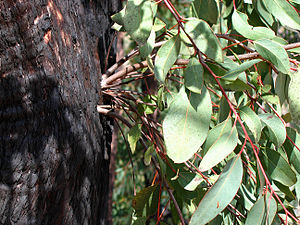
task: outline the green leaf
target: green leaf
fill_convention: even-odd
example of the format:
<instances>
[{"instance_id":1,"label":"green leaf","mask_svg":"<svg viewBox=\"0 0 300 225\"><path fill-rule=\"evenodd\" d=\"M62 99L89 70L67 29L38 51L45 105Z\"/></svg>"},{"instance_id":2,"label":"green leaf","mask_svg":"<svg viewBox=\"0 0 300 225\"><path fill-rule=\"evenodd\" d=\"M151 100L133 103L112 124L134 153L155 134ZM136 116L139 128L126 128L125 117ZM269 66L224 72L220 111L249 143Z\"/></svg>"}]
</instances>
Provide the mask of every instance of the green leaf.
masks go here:
<instances>
[{"instance_id":1,"label":"green leaf","mask_svg":"<svg viewBox=\"0 0 300 225\"><path fill-rule=\"evenodd\" d=\"M296 174L294 172L291 168L289 164L281 155L281 154L273 150L269 149L266 149L262 151L262 152L264 156L264 160L263 161L266 168L266 172L272 179L277 181L283 184L284 185L289 187L295 184L297 180L296 178Z\"/></svg>"},{"instance_id":2,"label":"green leaf","mask_svg":"<svg viewBox=\"0 0 300 225\"><path fill-rule=\"evenodd\" d=\"M274 115L269 113L264 113L266 114L259 114L259 116L261 120L267 127L269 132L269 136L272 142L278 147L280 147L284 142L286 138L286 130L284 125L280 119L278 117Z\"/></svg>"},{"instance_id":3,"label":"green leaf","mask_svg":"<svg viewBox=\"0 0 300 225\"><path fill-rule=\"evenodd\" d=\"M200 94L203 87L203 68L201 64L198 59L194 57L190 59L189 63L184 71L184 79L186 88L193 92Z\"/></svg>"},{"instance_id":4,"label":"green leaf","mask_svg":"<svg viewBox=\"0 0 300 225\"><path fill-rule=\"evenodd\" d=\"M265 94L261 96L262 99L267 102L271 104L276 104L274 105L280 104L280 100L278 96L277 95L269 94Z\"/></svg>"},{"instance_id":5,"label":"green leaf","mask_svg":"<svg viewBox=\"0 0 300 225\"><path fill-rule=\"evenodd\" d=\"M219 124L215 127L209 131L207 139L203 147L204 152L206 152L199 166L199 171L206 171L210 169L226 158L235 148L237 144L238 140L238 134L235 126L232 126L232 122L230 116L225 121Z\"/></svg>"},{"instance_id":6,"label":"green leaf","mask_svg":"<svg viewBox=\"0 0 300 225\"><path fill-rule=\"evenodd\" d=\"M287 53L283 47L279 44L276 42L270 40L264 39L262 39L254 42L256 43L254 44L255 48L260 55L264 58L268 60L275 65L275 66L280 72L288 74L290 66L289 61Z\"/></svg>"},{"instance_id":7,"label":"green leaf","mask_svg":"<svg viewBox=\"0 0 300 225\"><path fill-rule=\"evenodd\" d=\"M278 96L280 100L280 104L282 105L285 101L287 99L288 87L290 80L289 76L287 74L279 73L276 79L275 88L275 92L277 96Z\"/></svg>"},{"instance_id":8,"label":"green leaf","mask_svg":"<svg viewBox=\"0 0 300 225\"><path fill-rule=\"evenodd\" d=\"M285 0L262 0L262 1L269 12L276 18L285 26L298 30L300 30L300 18L298 14L294 8Z\"/></svg>"},{"instance_id":9,"label":"green leaf","mask_svg":"<svg viewBox=\"0 0 300 225\"><path fill-rule=\"evenodd\" d=\"M111 19L116 23L122 26L124 26L124 22L123 20L125 15L126 5L120 12L115 14L111 16Z\"/></svg>"},{"instance_id":10,"label":"green leaf","mask_svg":"<svg viewBox=\"0 0 300 225\"><path fill-rule=\"evenodd\" d=\"M262 61L261 59L255 59L253 60L247 61L238 66L237 67L230 70L226 72L226 73L223 77L222 75L222 79L230 81L233 81L237 79L240 73L241 73L250 68L254 65Z\"/></svg>"},{"instance_id":11,"label":"green leaf","mask_svg":"<svg viewBox=\"0 0 300 225\"><path fill-rule=\"evenodd\" d=\"M229 160L227 164L224 168L220 176L214 185L210 189L203 198L197 208L190 221L189 225L203 225L207 223L217 216L232 200L236 194L238 190L242 180L243 172L243 168L241 158L238 156Z\"/></svg>"},{"instance_id":12,"label":"green leaf","mask_svg":"<svg viewBox=\"0 0 300 225\"><path fill-rule=\"evenodd\" d=\"M133 199L132 201L132 205L135 210L137 215L140 217L142 216L145 205L147 204L151 195L158 187L158 185L152 185L154 186L150 186L143 189L139 192L136 195Z\"/></svg>"},{"instance_id":13,"label":"green leaf","mask_svg":"<svg viewBox=\"0 0 300 225\"><path fill-rule=\"evenodd\" d=\"M209 57L217 62L223 62L224 59L221 45L218 39L213 32L209 25L203 20L193 18L189 20L188 20L185 25L185 29L186 31L195 42L196 45L198 49Z\"/></svg>"},{"instance_id":14,"label":"green leaf","mask_svg":"<svg viewBox=\"0 0 300 225\"><path fill-rule=\"evenodd\" d=\"M270 27L274 27L275 23L275 19L273 18L272 14L269 13L266 8L262 0L252 0L255 8L260 16L260 18L266 26Z\"/></svg>"},{"instance_id":15,"label":"green leaf","mask_svg":"<svg viewBox=\"0 0 300 225\"><path fill-rule=\"evenodd\" d=\"M126 7L125 14L123 19L124 23L124 26L126 30L133 40L135 40L139 45L143 45L147 40L150 35L152 29L153 21L153 17L152 6L151 1L145 0L128 0Z\"/></svg>"},{"instance_id":16,"label":"green leaf","mask_svg":"<svg viewBox=\"0 0 300 225\"><path fill-rule=\"evenodd\" d=\"M146 221L147 221L147 217L139 217L134 221L133 225L145 225Z\"/></svg>"},{"instance_id":17,"label":"green leaf","mask_svg":"<svg viewBox=\"0 0 300 225\"><path fill-rule=\"evenodd\" d=\"M146 151L144 155L144 164L147 166L149 166L151 162L152 154L155 150L153 145L151 145Z\"/></svg>"},{"instance_id":18,"label":"green leaf","mask_svg":"<svg viewBox=\"0 0 300 225\"><path fill-rule=\"evenodd\" d=\"M141 124L137 124L133 126L130 130L128 134L128 140L132 153L134 153L136 148L136 144L140 138L141 134Z\"/></svg>"},{"instance_id":19,"label":"green leaf","mask_svg":"<svg viewBox=\"0 0 300 225\"><path fill-rule=\"evenodd\" d=\"M248 24L248 16L245 14L241 12L234 10L232 17L232 23L235 30L245 37L249 39L256 40L265 38L267 39L271 39L276 37L275 33L270 29L265 27L254 27Z\"/></svg>"},{"instance_id":20,"label":"green leaf","mask_svg":"<svg viewBox=\"0 0 300 225\"><path fill-rule=\"evenodd\" d=\"M178 55L179 55L181 42L179 35L176 35L170 39L163 45L160 48L157 53L157 55L155 59L155 75L157 80L161 82L164 82L167 74L169 70L173 65L177 59Z\"/></svg>"},{"instance_id":21,"label":"green leaf","mask_svg":"<svg viewBox=\"0 0 300 225\"><path fill-rule=\"evenodd\" d=\"M245 225L252 225L256 224L257 225L268 224L272 224L272 222L276 214L277 208L277 204L274 198L269 194L266 196L262 196L262 197L258 199L249 212L246 220Z\"/></svg>"},{"instance_id":22,"label":"green leaf","mask_svg":"<svg viewBox=\"0 0 300 225\"><path fill-rule=\"evenodd\" d=\"M298 71L294 73L291 73L291 79L289 83L288 92L288 99L290 114L291 114L292 120L295 124L299 124L300 122L300 94L299 90L300 82L300 67L298 67Z\"/></svg>"},{"instance_id":23,"label":"green leaf","mask_svg":"<svg viewBox=\"0 0 300 225\"><path fill-rule=\"evenodd\" d=\"M148 39L146 43L140 47L140 55L142 59L145 59L152 51L154 47L155 43L155 34L154 30L152 30Z\"/></svg>"},{"instance_id":24,"label":"green leaf","mask_svg":"<svg viewBox=\"0 0 300 225\"><path fill-rule=\"evenodd\" d=\"M299 133L295 130L289 127L286 128L286 129L288 137L292 140L292 142L287 138L283 146L288 157L289 161L294 167L299 174L300 174L300 151L293 145L295 144L300 150L300 137Z\"/></svg>"},{"instance_id":25,"label":"green leaf","mask_svg":"<svg viewBox=\"0 0 300 225\"><path fill-rule=\"evenodd\" d=\"M174 98L173 102L171 103L166 116L163 122L163 130L165 142L167 150L167 155L176 163L181 163L186 161L196 153L207 137L208 130L211 118L212 108L210 97L209 93L204 86L200 95L186 90L182 87L180 91Z\"/></svg>"},{"instance_id":26,"label":"green leaf","mask_svg":"<svg viewBox=\"0 0 300 225\"><path fill-rule=\"evenodd\" d=\"M218 15L218 9L217 4L215 0L194 0L193 3L193 9L198 18L207 21L211 24L215 24L217 23Z\"/></svg>"},{"instance_id":27,"label":"green leaf","mask_svg":"<svg viewBox=\"0 0 300 225\"><path fill-rule=\"evenodd\" d=\"M166 25L163 21L156 17L155 20L153 27L153 30L156 32L166 27Z\"/></svg>"},{"instance_id":28,"label":"green leaf","mask_svg":"<svg viewBox=\"0 0 300 225\"><path fill-rule=\"evenodd\" d=\"M255 112L248 107L247 106L243 106L239 111L241 119L245 122L247 126L250 130L252 133L254 137L256 142L258 142L260 138L262 129L262 125L261 124L260 119Z\"/></svg>"}]
</instances>

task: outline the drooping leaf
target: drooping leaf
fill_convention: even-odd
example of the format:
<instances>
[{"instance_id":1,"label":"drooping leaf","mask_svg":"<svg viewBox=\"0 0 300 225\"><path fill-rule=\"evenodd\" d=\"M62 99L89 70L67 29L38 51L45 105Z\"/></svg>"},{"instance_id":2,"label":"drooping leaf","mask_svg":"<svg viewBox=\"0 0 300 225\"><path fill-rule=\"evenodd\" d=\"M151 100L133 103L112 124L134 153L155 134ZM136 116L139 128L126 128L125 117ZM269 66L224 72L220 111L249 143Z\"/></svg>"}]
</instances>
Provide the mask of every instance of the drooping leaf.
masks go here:
<instances>
[{"instance_id":1,"label":"drooping leaf","mask_svg":"<svg viewBox=\"0 0 300 225\"><path fill-rule=\"evenodd\" d=\"M209 131L207 139L203 147L205 154L199 166L199 171L205 171L210 169L226 158L235 148L237 144L238 140L238 135L235 125L233 128L232 122L230 116L226 120Z\"/></svg>"},{"instance_id":2,"label":"drooping leaf","mask_svg":"<svg viewBox=\"0 0 300 225\"><path fill-rule=\"evenodd\" d=\"M198 49L209 57L217 62L223 62L224 59L221 45L218 39L213 32L209 25L203 20L202 20L194 18L189 20L188 20L185 25L185 29L186 31L191 37L195 42L196 45Z\"/></svg>"},{"instance_id":3,"label":"drooping leaf","mask_svg":"<svg viewBox=\"0 0 300 225\"><path fill-rule=\"evenodd\" d=\"M287 99L288 87L290 80L289 76L287 74L279 73L276 79L275 88L275 92L277 96L278 96L280 100L280 104L282 105L285 101Z\"/></svg>"},{"instance_id":4,"label":"drooping leaf","mask_svg":"<svg viewBox=\"0 0 300 225\"><path fill-rule=\"evenodd\" d=\"M144 164L147 166L149 166L151 162L152 154L155 150L153 145L151 145L146 151L144 155Z\"/></svg>"},{"instance_id":5,"label":"drooping leaf","mask_svg":"<svg viewBox=\"0 0 300 225\"><path fill-rule=\"evenodd\" d=\"M287 154L289 161L294 167L299 174L300 174L300 150L299 152L300 146L300 137L299 133L295 130L289 127L286 128L286 129L288 137L292 140L291 141L287 138L283 145L283 147L285 150ZM295 144L296 146L293 145Z\"/></svg>"},{"instance_id":6,"label":"drooping leaf","mask_svg":"<svg viewBox=\"0 0 300 225\"><path fill-rule=\"evenodd\" d=\"M243 63L235 68L230 69L232 70L227 71L225 75L221 77L223 78L222 79L230 81L233 81L237 79L240 73L241 73L250 68L254 65L262 61L261 59L256 59L248 61L247 61Z\"/></svg>"},{"instance_id":7,"label":"drooping leaf","mask_svg":"<svg viewBox=\"0 0 300 225\"><path fill-rule=\"evenodd\" d=\"M274 198L269 194L264 196L263 196L258 199L249 212L246 220L245 225L251 225L258 224L256 225L263 224L272 224L272 222L276 214L277 208L277 204Z\"/></svg>"},{"instance_id":8,"label":"drooping leaf","mask_svg":"<svg viewBox=\"0 0 300 225\"><path fill-rule=\"evenodd\" d=\"M167 155L176 163L181 163L187 161L196 152L206 139L210 122L212 110L212 107L209 93L204 86L201 92L201 95L188 91L186 91L183 87L175 97L169 108L166 116L163 122L163 130L165 142L167 150Z\"/></svg>"},{"instance_id":9,"label":"drooping leaf","mask_svg":"<svg viewBox=\"0 0 300 225\"><path fill-rule=\"evenodd\" d=\"M256 40L267 38L265 39L271 39L276 37L275 33L270 29L265 27L254 27L248 24L248 16L245 14L236 10L234 10L232 17L232 23L235 30L245 37L249 39Z\"/></svg>"},{"instance_id":10,"label":"drooping leaf","mask_svg":"<svg viewBox=\"0 0 300 225\"><path fill-rule=\"evenodd\" d=\"M280 72L288 74L287 73L289 72L289 68L290 68L288 56L286 51L281 45L276 42L270 40L264 39L262 39L254 42L256 43L254 44L255 48L260 55L264 58L268 60L275 65L275 66Z\"/></svg>"},{"instance_id":11,"label":"drooping leaf","mask_svg":"<svg viewBox=\"0 0 300 225\"><path fill-rule=\"evenodd\" d=\"M136 195L133 199L132 201L132 205L135 210L136 210L136 214L140 217L143 215L143 211L145 206L148 202L151 195L158 187L158 185L152 185L154 186L150 186L143 189L139 192Z\"/></svg>"},{"instance_id":12,"label":"drooping leaf","mask_svg":"<svg viewBox=\"0 0 300 225\"><path fill-rule=\"evenodd\" d=\"M260 119L255 112L248 107L246 105L239 110L241 118L246 124L252 133L254 137L256 142L258 142L260 138L262 129L262 125L261 124Z\"/></svg>"},{"instance_id":13,"label":"drooping leaf","mask_svg":"<svg viewBox=\"0 0 300 225\"><path fill-rule=\"evenodd\" d=\"M281 155L281 154L271 149L266 149L262 151L262 152L264 156L264 160L263 161L266 168L266 173L273 179L283 184L284 185L289 187L295 184L297 180L296 178L296 174L294 172L291 168L289 164Z\"/></svg>"},{"instance_id":14,"label":"drooping leaf","mask_svg":"<svg viewBox=\"0 0 300 225\"><path fill-rule=\"evenodd\" d=\"M224 121L228 118L230 111L230 107L225 97L223 95L220 101L219 119L219 123L223 122Z\"/></svg>"},{"instance_id":15,"label":"drooping leaf","mask_svg":"<svg viewBox=\"0 0 300 225\"><path fill-rule=\"evenodd\" d=\"M276 18L285 26L298 30L300 30L300 18L298 14L294 8L285 0L262 0L265 6L270 13Z\"/></svg>"},{"instance_id":16,"label":"drooping leaf","mask_svg":"<svg viewBox=\"0 0 300 225\"><path fill-rule=\"evenodd\" d=\"M243 170L241 158L238 156L229 160L222 172L220 176L216 182L205 195L198 206L190 221L189 225L203 225L207 223L216 217L232 200L236 194L238 190L241 183L243 174Z\"/></svg>"},{"instance_id":17,"label":"drooping leaf","mask_svg":"<svg viewBox=\"0 0 300 225\"><path fill-rule=\"evenodd\" d=\"M268 113L264 113L266 114L259 114L259 117L263 123L267 126L269 133L269 137L274 144L278 147L282 145L284 142L286 138L286 130L284 125L280 119L276 116L275 115Z\"/></svg>"},{"instance_id":18,"label":"drooping leaf","mask_svg":"<svg viewBox=\"0 0 300 225\"><path fill-rule=\"evenodd\" d=\"M293 73L291 73L291 77L288 88L288 98L289 108L292 119L292 120L295 124L299 124L300 122L300 94L299 90L300 82L300 67L296 68L298 69L297 72Z\"/></svg>"},{"instance_id":19,"label":"drooping leaf","mask_svg":"<svg viewBox=\"0 0 300 225\"><path fill-rule=\"evenodd\" d=\"M141 134L141 124L137 124L133 126L130 130L128 134L128 139L129 145L131 149L132 153L134 153L136 148L136 144L140 138Z\"/></svg>"},{"instance_id":20,"label":"drooping leaf","mask_svg":"<svg viewBox=\"0 0 300 225\"><path fill-rule=\"evenodd\" d=\"M184 71L184 79L186 88L193 92L201 94L201 91L203 87L203 67L197 58L194 58L190 59L189 63Z\"/></svg>"},{"instance_id":21,"label":"drooping leaf","mask_svg":"<svg viewBox=\"0 0 300 225\"><path fill-rule=\"evenodd\" d=\"M157 80L161 82L164 82L167 74L169 70L177 59L178 55L179 55L181 42L180 37L178 34L170 39L163 45L161 47L158 51L155 60L155 75Z\"/></svg>"},{"instance_id":22,"label":"drooping leaf","mask_svg":"<svg viewBox=\"0 0 300 225\"><path fill-rule=\"evenodd\" d=\"M218 9L217 4L215 0L197 0L193 1L193 7L194 11L199 19L202 19L209 22L210 24L214 24L217 23L218 15Z\"/></svg>"},{"instance_id":23,"label":"drooping leaf","mask_svg":"<svg viewBox=\"0 0 300 225\"><path fill-rule=\"evenodd\" d=\"M274 28L274 26L276 23L276 22L273 16L267 10L262 0L252 0L253 2L253 4L259 15L261 19L266 26Z\"/></svg>"},{"instance_id":24,"label":"drooping leaf","mask_svg":"<svg viewBox=\"0 0 300 225\"><path fill-rule=\"evenodd\" d=\"M154 47L155 43L155 32L156 31L152 30L148 39L146 43L140 47L140 55L142 59L145 59L152 51Z\"/></svg>"},{"instance_id":25,"label":"drooping leaf","mask_svg":"<svg viewBox=\"0 0 300 225\"><path fill-rule=\"evenodd\" d=\"M153 21L153 16L152 5L151 1L145 0L128 0L126 7L125 14L123 18L124 26L126 30L133 40L135 40L139 45L143 45L146 42L150 35L152 29Z\"/></svg>"}]
</instances>

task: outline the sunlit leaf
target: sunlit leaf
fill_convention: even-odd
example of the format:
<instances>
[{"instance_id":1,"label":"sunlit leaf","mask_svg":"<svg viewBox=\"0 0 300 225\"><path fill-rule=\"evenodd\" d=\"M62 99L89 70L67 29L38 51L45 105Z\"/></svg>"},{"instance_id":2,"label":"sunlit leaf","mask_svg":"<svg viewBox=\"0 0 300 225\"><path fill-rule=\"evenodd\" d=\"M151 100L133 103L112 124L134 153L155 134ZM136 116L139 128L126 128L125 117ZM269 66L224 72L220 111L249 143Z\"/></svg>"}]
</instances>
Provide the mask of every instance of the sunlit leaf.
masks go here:
<instances>
[{"instance_id":1,"label":"sunlit leaf","mask_svg":"<svg viewBox=\"0 0 300 225\"><path fill-rule=\"evenodd\" d=\"M158 51L155 60L155 75L157 80L161 82L164 82L167 74L169 70L177 59L180 49L181 42L180 37L181 36L177 35L170 39L163 45L161 47Z\"/></svg>"},{"instance_id":2,"label":"sunlit leaf","mask_svg":"<svg viewBox=\"0 0 300 225\"><path fill-rule=\"evenodd\" d=\"M235 125L233 128L232 122L230 116L226 120L209 131L207 139L203 147L205 154L199 166L199 171L205 171L210 169L226 158L235 148L237 144L238 140L238 135Z\"/></svg>"},{"instance_id":3,"label":"sunlit leaf","mask_svg":"<svg viewBox=\"0 0 300 225\"><path fill-rule=\"evenodd\" d=\"M232 18L233 28L245 37L254 40L262 39L264 38L271 39L275 37L275 33L270 29L265 27L254 27L248 24L248 16L245 14L241 12L235 10L233 13Z\"/></svg>"},{"instance_id":4,"label":"sunlit leaf","mask_svg":"<svg viewBox=\"0 0 300 225\"><path fill-rule=\"evenodd\" d=\"M266 173L273 179L283 184L284 185L289 187L295 184L297 180L296 178L296 174L294 172L291 168L288 162L277 152L273 150L269 149L266 149L262 151L262 152L264 156L264 162L266 169Z\"/></svg>"},{"instance_id":5,"label":"sunlit leaf","mask_svg":"<svg viewBox=\"0 0 300 225\"><path fill-rule=\"evenodd\" d=\"M283 144L286 138L286 130L284 125L280 119L276 116L272 114L268 113L264 113L266 114L259 114L259 117L263 123L267 126L269 132L269 136L271 140L275 145L279 147L280 146Z\"/></svg>"},{"instance_id":6,"label":"sunlit leaf","mask_svg":"<svg viewBox=\"0 0 300 225\"><path fill-rule=\"evenodd\" d=\"M154 47L155 43L155 34L154 30L152 30L148 39L146 43L140 47L140 57L141 55L142 59L144 59L151 53Z\"/></svg>"},{"instance_id":7,"label":"sunlit leaf","mask_svg":"<svg viewBox=\"0 0 300 225\"><path fill-rule=\"evenodd\" d=\"M166 116L163 122L163 128L164 138L167 150L167 155L176 163L181 163L186 161L194 155L198 150L205 140L207 136L212 111L212 107L209 93L204 86L200 95L186 90L182 87L180 91L175 97L169 108Z\"/></svg>"},{"instance_id":8,"label":"sunlit leaf","mask_svg":"<svg viewBox=\"0 0 300 225\"><path fill-rule=\"evenodd\" d=\"M218 39L213 32L209 25L203 20L202 20L194 18L189 20L185 23L185 29L186 31L191 37L195 42L196 45L199 50L205 54L210 58L216 61L217 62L222 62L224 59L221 45Z\"/></svg>"},{"instance_id":9,"label":"sunlit leaf","mask_svg":"<svg viewBox=\"0 0 300 225\"><path fill-rule=\"evenodd\" d=\"M280 72L284 73L288 73L290 68L288 56L286 51L281 45L276 42L270 40L264 39L262 39L254 42L256 43L254 44L255 48L262 57L268 60L275 65L275 66Z\"/></svg>"},{"instance_id":10,"label":"sunlit leaf","mask_svg":"<svg viewBox=\"0 0 300 225\"><path fill-rule=\"evenodd\" d=\"M201 91L203 87L203 68L198 59L196 58L191 58L189 62L189 63L184 71L184 79L186 88L193 92L201 94Z\"/></svg>"},{"instance_id":11,"label":"sunlit leaf","mask_svg":"<svg viewBox=\"0 0 300 225\"><path fill-rule=\"evenodd\" d=\"M289 127L286 128L287 134L290 139L287 138L283 145L284 148L286 152L290 162L294 167L299 174L300 174L300 137L299 133L295 130Z\"/></svg>"},{"instance_id":12,"label":"sunlit leaf","mask_svg":"<svg viewBox=\"0 0 300 225\"><path fill-rule=\"evenodd\" d=\"M150 35L152 29L153 21L153 14L151 1L145 0L128 0L126 7L125 14L123 18L124 26L127 32L128 32L132 39L134 39L138 44L143 45L147 40Z\"/></svg>"},{"instance_id":13,"label":"sunlit leaf","mask_svg":"<svg viewBox=\"0 0 300 225\"><path fill-rule=\"evenodd\" d=\"M262 125L261 124L260 119L255 112L248 107L247 106L243 106L245 107L240 108L239 112L240 112L241 119L245 122L247 126L250 130L252 133L254 137L256 142L258 142L260 138L262 129Z\"/></svg>"},{"instance_id":14,"label":"sunlit leaf","mask_svg":"<svg viewBox=\"0 0 300 225\"><path fill-rule=\"evenodd\" d=\"M240 73L241 73L250 68L254 65L262 61L261 59L255 59L253 60L247 61L236 67L237 68L232 68L231 70L227 71L225 75L221 77L223 78L221 79L232 81L237 79Z\"/></svg>"},{"instance_id":15,"label":"sunlit leaf","mask_svg":"<svg viewBox=\"0 0 300 225\"><path fill-rule=\"evenodd\" d=\"M300 30L300 18L296 10L285 0L261 0L263 1L265 6L270 13L275 17L285 26L298 30Z\"/></svg>"},{"instance_id":16,"label":"sunlit leaf","mask_svg":"<svg viewBox=\"0 0 300 225\"><path fill-rule=\"evenodd\" d=\"M213 185L200 202L197 208L190 221L189 225L203 225L207 223L216 217L232 200L236 194L238 190L242 180L243 172L243 168L241 158L238 156L229 160L215 184Z\"/></svg>"},{"instance_id":17,"label":"sunlit leaf","mask_svg":"<svg viewBox=\"0 0 300 225\"><path fill-rule=\"evenodd\" d=\"M256 225L268 224L272 224L272 222L276 214L277 208L277 204L274 198L269 194L259 198L248 213L245 225L251 225L258 224Z\"/></svg>"}]
</instances>

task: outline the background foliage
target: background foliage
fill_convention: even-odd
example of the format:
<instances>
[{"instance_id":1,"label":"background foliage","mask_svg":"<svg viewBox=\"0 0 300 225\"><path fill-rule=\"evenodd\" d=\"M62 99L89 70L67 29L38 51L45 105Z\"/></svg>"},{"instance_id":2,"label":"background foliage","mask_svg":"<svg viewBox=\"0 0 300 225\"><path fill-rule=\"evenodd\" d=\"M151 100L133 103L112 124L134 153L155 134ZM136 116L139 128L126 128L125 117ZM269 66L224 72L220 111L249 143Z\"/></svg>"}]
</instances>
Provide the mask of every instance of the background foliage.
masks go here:
<instances>
[{"instance_id":1,"label":"background foliage","mask_svg":"<svg viewBox=\"0 0 300 225\"><path fill-rule=\"evenodd\" d=\"M113 28L120 32L126 32L131 41L129 45L132 51L113 66L107 69L102 82L103 93L112 100L113 104L98 106L99 112L115 118L119 125L127 143L119 142L114 198L115 203L113 213L115 224L284 224L299 224L300 174L300 138L299 134L300 114L300 76L299 61L300 45L299 41L300 19L299 15L300 5L299 0L188 0L174 1L128 0L122 11L111 18L115 21Z\"/></svg>"}]
</instances>

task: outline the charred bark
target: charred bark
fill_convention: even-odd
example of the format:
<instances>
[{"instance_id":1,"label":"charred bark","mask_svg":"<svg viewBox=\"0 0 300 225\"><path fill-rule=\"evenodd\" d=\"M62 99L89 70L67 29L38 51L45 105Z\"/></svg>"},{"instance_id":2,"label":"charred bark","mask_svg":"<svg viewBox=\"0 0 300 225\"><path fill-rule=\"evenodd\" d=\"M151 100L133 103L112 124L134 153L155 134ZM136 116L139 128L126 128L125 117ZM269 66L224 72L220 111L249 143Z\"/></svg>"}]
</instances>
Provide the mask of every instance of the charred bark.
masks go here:
<instances>
[{"instance_id":1,"label":"charred bark","mask_svg":"<svg viewBox=\"0 0 300 225\"><path fill-rule=\"evenodd\" d=\"M105 57L112 38L110 15L119 9L119 0L34 0L30 1L14 0L0 1L0 224L10 225L41 224L45 225L68 224L76 225L93 224L105 224L108 187L109 149L111 134L109 125L105 118L99 116L96 110L96 105L102 102L100 87L101 72L104 68ZM108 62L114 62L114 49L112 49Z\"/></svg>"}]
</instances>

